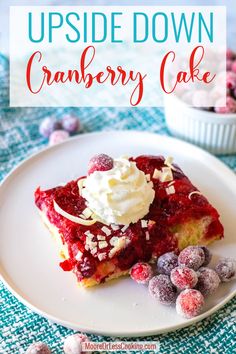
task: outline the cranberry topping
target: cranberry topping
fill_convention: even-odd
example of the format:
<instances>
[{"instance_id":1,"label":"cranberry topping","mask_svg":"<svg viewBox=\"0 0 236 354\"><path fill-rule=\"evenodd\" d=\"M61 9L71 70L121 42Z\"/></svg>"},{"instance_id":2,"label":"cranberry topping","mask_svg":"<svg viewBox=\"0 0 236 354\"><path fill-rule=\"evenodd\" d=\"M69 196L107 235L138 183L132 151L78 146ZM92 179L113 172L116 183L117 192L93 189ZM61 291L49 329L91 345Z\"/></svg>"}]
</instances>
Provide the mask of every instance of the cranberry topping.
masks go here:
<instances>
[{"instance_id":1,"label":"cranberry topping","mask_svg":"<svg viewBox=\"0 0 236 354\"><path fill-rule=\"evenodd\" d=\"M94 258L90 256L91 257L88 256L84 257L80 264L77 265L77 268L78 270L84 278L90 278L96 271L96 262Z\"/></svg>"},{"instance_id":2,"label":"cranberry topping","mask_svg":"<svg viewBox=\"0 0 236 354\"><path fill-rule=\"evenodd\" d=\"M66 260L62 262L59 263L61 264L59 264L61 268L65 271L71 271L73 268L74 263L71 259L67 259L69 260Z\"/></svg>"},{"instance_id":3,"label":"cranberry topping","mask_svg":"<svg viewBox=\"0 0 236 354\"><path fill-rule=\"evenodd\" d=\"M178 251L177 242L174 236L175 228L182 223L187 221L192 218L200 219L205 216L211 217L212 221L207 230L205 238L210 239L218 235L223 236L223 228L218 219L218 213L208 202L202 195L194 194L189 199L189 194L197 189L191 183L178 166L174 165L175 169L173 171L175 193L167 196L166 189L168 182L161 182L157 179L152 178L155 168L160 170L164 166L164 157L144 156L139 156L134 160L139 168L146 174L150 174L151 178L153 182L156 196L151 206L149 212L144 219L153 221L152 226L145 229L141 227L141 221L131 225L127 229L123 234L120 230L112 231L111 235L107 237L108 245L104 250L106 255L104 261L109 260L109 252L112 247L109 243L109 239L113 236L121 236L125 235L131 241L127 247L119 252L112 261L122 270L127 270L139 261L144 262L148 262L153 255L159 256L167 252ZM46 210L47 216L52 224L59 228L60 232L68 246L70 258L75 261L78 267L78 273L83 274L84 277L88 277L95 272L98 261L96 257L97 253L93 256L85 250L86 231L90 231L96 241L97 235L105 234L101 231L104 225L98 222L88 227L74 223L55 212L53 205L54 199L60 207L71 215L79 216L84 210L86 206L84 198L79 193L79 189L77 184L78 180L74 180L62 187L57 187L46 191L42 191L38 188L35 193L35 202L39 209ZM79 249L89 260L87 265L80 261L74 260ZM147 241L145 233L148 229L149 234L149 238ZM66 264L63 265L67 268Z\"/></svg>"}]
</instances>

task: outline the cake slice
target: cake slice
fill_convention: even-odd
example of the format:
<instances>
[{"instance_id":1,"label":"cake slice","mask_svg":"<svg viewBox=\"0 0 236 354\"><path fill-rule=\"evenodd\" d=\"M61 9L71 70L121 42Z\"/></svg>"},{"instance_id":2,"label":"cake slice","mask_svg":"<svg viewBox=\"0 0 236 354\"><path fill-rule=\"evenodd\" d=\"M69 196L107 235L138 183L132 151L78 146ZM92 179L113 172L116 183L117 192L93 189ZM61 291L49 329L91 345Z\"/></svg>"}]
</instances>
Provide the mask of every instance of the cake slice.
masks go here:
<instances>
[{"instance_id":1,"label":"cake slice","mask_svg":"<svg viewBox=\"0 0 236 354\"><path fill-rule=\"evenodd\" d=\"M44 191L39 188L35 191L35 201L44 222L55 239L60 245L60 254L63 259L60 265L64 271L73 271L77 277L78 283L85 287L96 285L128 273L131 267L138 261L152 262L159 256L165 252L174 251L178 252L189 245L206 245L223 237L223 228L216 210L190 181L178 166L172 163L172 159L159 156L140 156L136 158L123 158L114 160L114 165L100 164L100 171L95 162L87 177L71 181L64 186L60 186Z\"/></svg>"}]
</instances>

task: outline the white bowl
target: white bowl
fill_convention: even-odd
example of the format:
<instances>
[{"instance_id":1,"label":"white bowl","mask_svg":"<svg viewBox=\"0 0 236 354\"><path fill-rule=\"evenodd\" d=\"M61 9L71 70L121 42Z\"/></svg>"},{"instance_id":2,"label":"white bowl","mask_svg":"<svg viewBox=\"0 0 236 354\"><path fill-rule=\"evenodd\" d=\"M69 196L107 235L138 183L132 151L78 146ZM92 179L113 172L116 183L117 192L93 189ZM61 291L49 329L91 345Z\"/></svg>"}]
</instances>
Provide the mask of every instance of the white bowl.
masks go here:
<instances>
[{"instance_id":1,"label":"white bowl","mask_svg":"<svg viewBox=\"0 0 236 354\"><path fill-rule=\"evenodd\" d=\"M231 154L236 153L236 114L221 114L190 107L184 102L174 95L165 95L165 113L167 126L173 135L195 144L215 154Z\"/></svg>"}]
</instances>

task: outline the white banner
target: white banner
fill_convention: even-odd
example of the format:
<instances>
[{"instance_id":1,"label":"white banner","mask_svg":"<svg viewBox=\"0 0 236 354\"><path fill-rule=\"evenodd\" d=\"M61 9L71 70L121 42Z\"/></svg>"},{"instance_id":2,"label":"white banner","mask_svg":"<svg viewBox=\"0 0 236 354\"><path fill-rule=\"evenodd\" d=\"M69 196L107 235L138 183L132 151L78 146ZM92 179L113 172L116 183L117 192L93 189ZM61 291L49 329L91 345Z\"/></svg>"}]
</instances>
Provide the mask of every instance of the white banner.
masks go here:
<instances>
[{"instance_id":1,"label":"white banner","mask_svg":"<svg viewBox=\"0 0 236 354\"><path fill-rule=\"evenodd\" d=\"M188 90L207 91L209 97L225 96L225 62L226 40L226 14L224 6L174 6L170 7L156 6L95 6L91 7L59 6L48 7L34 6L13 6L10 10L10 106L162 106L163 95L176 94L180 96ZM209 99L199 103L199 106L211 106L216 104ZM221 91L212 96L210 92Z\"/></svg>"}]
</instances>

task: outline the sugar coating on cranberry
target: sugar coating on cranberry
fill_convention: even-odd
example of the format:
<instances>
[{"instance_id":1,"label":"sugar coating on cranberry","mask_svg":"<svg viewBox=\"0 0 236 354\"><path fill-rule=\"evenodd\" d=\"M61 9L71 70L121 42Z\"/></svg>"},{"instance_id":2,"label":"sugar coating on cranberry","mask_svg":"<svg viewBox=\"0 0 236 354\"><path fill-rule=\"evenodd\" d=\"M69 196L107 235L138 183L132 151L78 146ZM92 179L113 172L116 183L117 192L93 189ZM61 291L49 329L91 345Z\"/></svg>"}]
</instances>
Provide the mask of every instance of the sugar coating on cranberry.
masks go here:
<instances>
[{"instance_id":1,"label":"sugar coating on cranberry","mask_svg":"<svg viewBox=\"0 0 236 354\"><path fill-rule=\"evenodd\" d=\"M205 256L205 260L203 264L202 265L202 266L206 266L207 265L211 262L212 256L212 254L208 248L204 246L201 246L201 247L203 251Z\"/></svg>"},{"instance_id":2,"label":"sugar coating on cranberry","mask_svg":"<svg viewBox=\"0 0 236 354\"><path fill-rule=\"evenodd\" d=\"M35 342L30 345L26 351L25 354L51 354L51 350L49 348L45 343L41 342Z\"/></svg>"},{"instance_id":3,"label":"sugar coating on cranberry","mask_svg":"<svg viewBox=\"0 0 236 354\"><path fill-rule=\"evenodd\" d=\"M52 133L49 138L49 145L52 146L56 144L60 143L68 139L69 137L69 133L63 130L56 130L53 132Z\"/></svg>"},{"instance_id":4,"label":"sugar coating on cranberry","mask_svg":"<svg viewBox=\"0 0 236 354\"><path fill-rule=\"evenodd\" d=\"M88 174L90 174L96 171L105 171L109 170L113 168L113 159L109 156L105 154L100 154L93 156L90 160L88 166Z\"/></svg>"},{"instance_id":5,"label":"sugar coating on cranberry","mask_svg":"<svg viewBox=\"0 0 236 354\"><path fill-rule=\"evenodd\" d=\"M233 68L232 67L233 61L229 59L226 61L226 70L229 71Z\"/></svg>"},{"instance_id":6,"label":"sugar coating on cranberry","mask_svg":"<svg viewBox=\"0 0 236 354\"><path fill-rule=\"evenodd\" d=\"M79 130L80 126L80 123L78 118L72 115L66 114L68 115L63 116L62 121L62 128L66 131L70 133L75 133Z\"/></svg>"},{"instance_id":7,"label":"sugar coating on cranberry","mask_svg":"<svg viewBox=\"0 0 236 354\"><path fill-rule=\"evenodd\" d=\"M156 299L159 302L164 305L170 305L174 303L175 303L177 292L176 288L172 284L168 275L161 274L156 276L155 276L150 280L149 285L149 291L150 295Z\"/></svg>"},{"instance_id":8,"label":"sugar coating on cranberry","mask_svg":"<svg viewBox=\"0 0 236 354\"><path fill-rule=\"evenodd\" d=\"M231 69L235 74L236 72L236 61L235 59L232 63Z\"/></svg>"},{"instance_id":9,"label":"sugar coating on cranberry","mask_svg":"<svg viewBox=\"0 0 236 354\"><path fill-rule=\"evenodd\" d=\"M178 258L178 264L181 266L185 266L192 269L197 270L201 267L205 260L205 257L204 252L202 248L198 246L188 246L188 247L181 251Z\"/></svg>"},{"instance_id":10,"label":"sugar coating on cranberry","mask_svg":"<svg viewBox=\"0 0 236 354\"><path fill-rule=\"evenodd\" d=\"M52 134L52 132L61 128L61 122L57 120L53 117L46 117L41 123L39 129L39 131L41 135L47 138L49 138L50 134Z\"/></svg>"},{"instance_id":11,"label":"sugar coating on cranberry","mask_svg":"<svg viewBox=\"0 0 236 354\"><path fill-rule=\"evenodd\" d=\"M77 333L69 336L65 339L63 349L65 354L84 354L85 352L86 351L82 351L82 343L85 342L89 341L88 337L84 334L81 333Z\"/></svg>"},{"instance_id":12,"label":"sugar coating on cranberry","mask_svg":"<svg viewBox=\"0 0 236 354\"><path fill-rule=\"evenodd\" d=\"M193 288L197 283L198 279L197 273L192 269L185 267L177 267L171 271L171 273L170 277L173 284L174 285L179 289L181 290Z\"/></svg>"},{"instance_id":13,"label":"sugar coating on cranberry","mask_svg":"<svg viewBox=\"0 0 236 354\"><path fill-rule=\"evenodd\" d=\"M198 272L198 282L196 286L196 290L197 289L205 296L211 295L218 287L220 283L220 279L217 273L212 269L205 267L201 267Z\"/></svg>"},{"instance_id":14,"label":"sugar coating on cranberry","mask_svg":"<svg viewBox=\"0 0 236 354\"><path fill-rule=\"evenodd\" d=\"M235 55L233 51L229 48L227 48L226 53L226 59L228 60L232 60L233 59Z\"/></svg>"},{"instance_id":15,"label":"sugar coating on cranberry","mask_svg":"<svg viewBox=\"0 0 236 354\"><path fill-rule=\"evenodd\" d=\"M232 71L227 71L226 74L226 84L227 88L232 89L236 88L236 73Z\"/></svg>"},{"instance_id":16,"label":"sugar coating on cranberry","mask_svg":"<svg viewBox=\"0 0 236 354\"><path fill-rule=\"evenodd\" d=\"M182 291L177 298L176 303L176 310L178 314L188 319L195 317L199 314L204 304L204 298L200 291L193 289L187 289L183 291Z\"/></svg>"},{"instance_id":17,"label":"sugar coating on cranberry","mask_svg":"<svg viewBox=\"0 0 236 354\"><path fill-rule=\"evenodd\" d=\"M226 106L225 104L225 100L222 98L218 99L216 102L216 107L214 109L216 113L224 113L222 114L229 113L236 113L236 101L233 97L229 96L227 96L226 99Z\"/></svg>"},{"instance_id":18,"label":"sugar coating on cranberry","mask_svg":"<svg viewBox=\"0 0 236 354\"><path fill-rule=\"evenodd\" d=\"M229 258L225 258L220 260L219 261L215 268L215 270L217 273L219 277L222 282L227 282L231 280L236 278L236 260L234 259Z\"/></svg>"},{"instance_id":19,"label":"sugar coating on cranberry","mask_svg":"<svg viewBox=\"0 0 236 354\"><path fill-rule=\"evenodd\" d=\"M178 266L178 256L173 252L169 252L160 256L157 261L157 269L158 273L163 274L170 275L171 271Z\"/></svg>"},{"instance_id":20,"label":"sugar coating on cranberry","mask_svg":"<svg viewBox=\"0 0 236 354\"><path fill-rule=\"evenodd\" d=\"M138 263L137 263L131 268L130 273L131 278L138 283L143 284L145 284L149 282L153 275L153 271L151 266L148 263L140 262Z\"/></svg>"}]
</instances>

